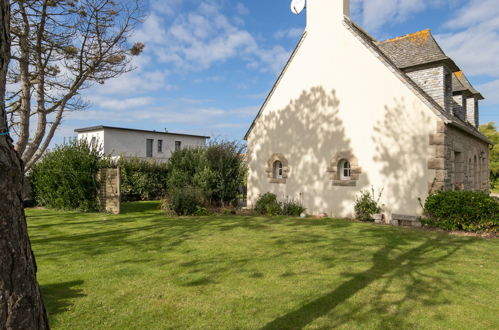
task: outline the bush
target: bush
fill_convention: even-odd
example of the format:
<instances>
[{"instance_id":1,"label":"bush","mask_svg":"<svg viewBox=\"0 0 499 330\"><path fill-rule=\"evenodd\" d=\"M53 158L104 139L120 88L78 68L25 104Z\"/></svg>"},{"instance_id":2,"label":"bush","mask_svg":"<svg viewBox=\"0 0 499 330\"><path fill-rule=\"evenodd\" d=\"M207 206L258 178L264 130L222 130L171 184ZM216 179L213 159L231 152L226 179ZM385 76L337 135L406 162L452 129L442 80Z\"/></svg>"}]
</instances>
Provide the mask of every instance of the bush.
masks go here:
<instances>
[{"instance_id":1,"label":"bush","mask_svg":"<svg viewBox=\"0 0 499 330\"><path fill-rule=\"evenodd\" d=\"M288 200L282 203L281 204L281 213L282 215L293 216L300 216L306 210L303 206L302 204L292 200Z\"/></svg>"},{"instance_id":2,"label":"bush","mask_svg":"<svg viewBox=\"0 0 499 330\"><path fill-rule=\"evenodd\" d=\"M68 210L77 210L86 212L98 210L98 183L96 180L96 174L102 163L102 155L98 148L93 147L84 140L80 141L73 141L66 145L58 146L52 151L48 153L38 162L33 167L29 176L32 183L34 196L38 205L45 206L49 208Z\"/></svg>"},{"instance_id":3,"label":"bush","mask_svg":"<svg viewBox=\"0 0 499 330\"><path fill-rule=\"evenodd\" d=\"M382 209L379 203L382 193L382 189L376 198L374 188L372 188L371 191L364 190L360 192L360 196L356 198L355 203L354 209L355 211L355 215L358 220L365 221L373 221L372 215L380 213Z\"/></svg>"},{"instance_id":4,"label":"bush","mask_svg":"<svg viewBox=\"0 0 499 330\"><path fill-rule=\"evenodd\" d=\"M181 216L195 215L197 211L199 216L203 212L202 207L202 197L200 192L197 188L191 187L183 187L181 188L171 189L168 195L167 203L163 203L164 207L167 206L169 210L173 211L176 215Z\"/></svg>"},{"instance_id":5,"label":"bush","mask_svg":"<svg viewBox=\"0 0 499 330\"><path fill-rule=\"evenodd\" d=\"M306 209L299 203L292 200L288 200L284 202L279 202L276 195L271 193L267 193L259 197L255 204L254 210L259 214L264 215L276 216L277 215L296 216L300 216Z\"/></svg>"},{"instance_id":6,"label":"bush","mask_svg":"<svg viewBox=\"0 0 499 330\"><path fill-rule=\"evenodd\" d=\"M165 196L167 192L168 164L164 163L137 159L121 159L113 165L121 167L121 199L124 201L149 200L158 200Z\"/></svg>"},{"instance_id":7,"label":"bush","mask_svg":"<svg viewBox=\"0 0 499 330\"><path fill-rule=\"evenodd\" d=\"M255 204L254 210L259 214L264 215L268 215L272 216L279 215L281 212L281 206L279 202L277 200L277 196L271 193L267 193L259 197Z\"/></svg>"},{"instance_id":8,"label":"bush","mask_svg":"<svg viewBox=\"0 0 499 330\"><path fill-rule=\"evenodd\" d=\"M496 200L481 192L463 191L443 191L432 194L428 197L425 203L424 208L425 214L428 218L421 221L428 225L441 228L445 230L484 231L492 231L497 232L499 225L499 204Z\"/></svg>"},{"instance_id":9,"label":"bush","mask_svg":"<svg viewBox=\"0 0 499 330\"><path fill-rule=\"evenodd\" d=\"M215 141L206 148L199 148L183 149L173 152L169 163L168 186L174 189L182 187L196 187L202 194L207 203L212 206L219 206L224 207L238 201L237 200L239 189L244 183L246 172L246 167L243 160L244 147L237 142Z\"/></svg>"}]
</instances>

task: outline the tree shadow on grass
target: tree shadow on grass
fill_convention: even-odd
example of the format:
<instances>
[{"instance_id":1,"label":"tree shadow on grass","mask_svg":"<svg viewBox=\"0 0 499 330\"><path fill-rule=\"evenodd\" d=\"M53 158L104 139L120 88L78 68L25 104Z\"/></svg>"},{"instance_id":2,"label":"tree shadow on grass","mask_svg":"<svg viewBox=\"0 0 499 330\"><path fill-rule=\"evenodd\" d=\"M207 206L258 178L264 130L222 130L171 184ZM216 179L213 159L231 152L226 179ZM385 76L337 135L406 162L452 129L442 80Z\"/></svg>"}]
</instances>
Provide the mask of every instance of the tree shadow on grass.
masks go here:
<instances>
[{"instance_id":1,"label":"tree shadow on grass","mask_svg":"<svg viewBox=\"0 0 499 330\"><path fill-rule=\"evenodd\" d=\"M417 246L409 250L401 249L404 245L415 243L409 239L401 239L396 241L388 235L384 238L385 242L372 257L372 266L363 272L344 274L345 281L333 290L266 324L262 329L301 329L320 318L327 318L327 326L333 328L346 324L353 319L360 320L369 320L374 315L381 320L380 328L409 327L416 325L406 323L406 313L410 312L406 306L422 303L426 306L431 306L450 303L437 297L442 290L449 290L459 281L451 279L449 272L442 271L438 274L434 274L434 266L452 256L463 247L472 243L474 239L466 238L459 239L442 236L429 237ZM336 308L367 287L377 281L384 282L380 290L374 288L368 293L377 292L374 296L370 296L365 305L357 305L346 311L335 311ZM395 292L396 296L401 298L393 299L395 285L391 285L396 281L404 281L401 291ZM374 229L366 234L379 235L379 231Z\"/></svg>"},{"instance_id":2,"label":"tree shadow on grass","mask_svg":"<svg viewBox=\"0 0 499 330\"><path fill-rule=\"evenodd\" d=\"M65 312L73 305L72 301L77 298L85 297L86 296L80 288L85 281L80 280L67 282L50 284L42 285L41 288L44 300L49 316L51 316Z\"/></svg>"}]
</instances>

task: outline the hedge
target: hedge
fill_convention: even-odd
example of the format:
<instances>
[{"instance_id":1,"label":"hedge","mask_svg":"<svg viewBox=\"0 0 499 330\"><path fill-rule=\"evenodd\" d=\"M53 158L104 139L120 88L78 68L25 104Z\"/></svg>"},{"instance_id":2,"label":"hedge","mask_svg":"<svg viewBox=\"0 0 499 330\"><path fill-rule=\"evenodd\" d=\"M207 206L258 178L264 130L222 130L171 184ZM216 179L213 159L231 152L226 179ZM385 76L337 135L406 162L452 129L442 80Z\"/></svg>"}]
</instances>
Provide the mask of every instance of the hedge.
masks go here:
<instances>
[{"instance_id":1,"label":"hedge","mask_svg":"<svg viewBox=\"0 0 499 330\"><path fill-rule=\"evenodd\" d=\"M429 196L425 202L424 209L427 218L423 219L423 223L446 230L481 231L490 231L497 232L499 228L499 203L493 198L482 192L464 191L440 191Z\"/></svg>"}]
</instances>

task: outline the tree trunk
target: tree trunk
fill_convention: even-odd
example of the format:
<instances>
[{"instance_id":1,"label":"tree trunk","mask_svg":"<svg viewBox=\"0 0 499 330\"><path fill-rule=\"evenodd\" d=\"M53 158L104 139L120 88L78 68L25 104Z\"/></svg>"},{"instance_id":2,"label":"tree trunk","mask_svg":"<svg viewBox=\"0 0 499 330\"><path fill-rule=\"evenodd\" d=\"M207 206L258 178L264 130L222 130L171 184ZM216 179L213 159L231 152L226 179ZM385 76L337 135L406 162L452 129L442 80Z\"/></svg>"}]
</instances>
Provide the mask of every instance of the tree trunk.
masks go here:
<instances>
[{"instance_id":1,"label":"tree trunk","mask_svg":"<svg viewBox=\"0 0 499 330\"><path fill-rule=\"evenodd\" d=\"M41 293L36 278L36 264L29 240L23 206L22 193L23 178L22 163L12 144L12 140L7 133L7 126L5 108L5 98L6 72L9 61L10 51L9 22L9 0L0 0L0 329L48 329L49 327Z\"/></svg>"}]
</instances>

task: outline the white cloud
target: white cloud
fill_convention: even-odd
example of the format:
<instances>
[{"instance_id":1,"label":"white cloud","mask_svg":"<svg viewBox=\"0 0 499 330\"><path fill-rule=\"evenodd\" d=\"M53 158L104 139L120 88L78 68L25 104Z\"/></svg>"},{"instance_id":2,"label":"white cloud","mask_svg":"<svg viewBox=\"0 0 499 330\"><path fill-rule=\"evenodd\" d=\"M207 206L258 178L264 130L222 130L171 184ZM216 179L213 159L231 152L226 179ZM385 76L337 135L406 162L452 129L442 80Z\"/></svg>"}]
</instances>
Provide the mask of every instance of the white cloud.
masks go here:
<instances>
[{"instance_id":1,"label":"white cloud","mask_svg":"<svg viewBox=\"0 0 499 330\"><path fill-rule=\"evenodd\" d=\"M182 0L151 0L151 7L152 11L160 13L166 15L173 15L181 4L185 1Z\"/></svg>"},{"instance_id":2,"label":"white cloud","mask_svg":"<svg viewBox=\"0 0 499 330\"><path fill-rule=\"evenodd\" d=\"M83 94L90 97L95 94L108 95L128 95L132 94L135 95L143 93L159 91L163 90L165 91L174 89L174 86L170 85L167 80L167 72L158 70L152 71L146 71L143 66L139 66L136 70L130 72L113 79L108 80L102 85L96 85Z\"/></svg>"},{"instance_id":3,"label":"white cloud","mask_svg":"<svg viewBox=\"0 0 499 330\"><path fill-rule=\"evenodd\" d=\"M221 3L215 2L202 2L196 6L194 10L180 13L170 19L155 12L150 13L144 24L135 35L134 40L145 42L147 54L151 54L158 62L172 65L177 71L198 71L207 69L217 63L222 63L230 59L237 58L252 64L262 71L269 69L278 72L291 53L282 47L262 47L253 35L241 27L242 23L237 21L235 16L230 18L222 13ZM241 3L237 3L235 12L241 15L245 14L249 10ZM273 60L269 60L271 56L275 56ZM287 33L297 33L294 30Z\"/></svg>"},{"instance_id":4,"label":"white cloud","mask_svg":"<svg viewBox=\"0 0 499 330\"><path fill-rule=\"evenodd\" d=\"M479 85L476 87L482 94L485 98L484 104L487 105L498 105L499 103L499 79L483 84Z\"/></svg>"},{"instance_id":5,"label":"white cloud","mask_svg":"<svg viewBox=\"0 0 499 330\"><path fill-rule=\"evenodd\" d=\"M154 102L154 98L150 97L146 97L124 98L121 99L117 98L110 98L96 96L96 97L92 98L89 100L93 106L100 108L116 110L121 110L133 108L138 108L152 104Z\"/></svg>"},{"instance_id":6,"label":"white cloud","mask_svg":"<svg viewBox=\"0 0 499 330\"><path fill-rule=\"evenodd\" d=\"M278 39L285 38L296 39L300 37L303 34L304 30L303 28L299 27L294 27L296 28L292 28L281 30L279 30L274 33L274 38Z\"/></svg>"},{"instance_id":7,"label":"white cloud","mask_svg":"<svg viewBox=\"0 0 499 330\"><path fill-rule=\"evenodd\" d=\"M351 0L351 9L353 17L360 17L363 27L372 32L376 32L381 29L382 26L406 21L411 15L422 12L429 8L439 7L445 4L451 4L456 2L458 0Z\"/></svg>"},{"instance_id":8,"label":"white cloud","mask_svg":"<svg viewBox=\"0 0 499 330\"><path fill-rule=\"evenodd\" d=\"M240 2L236 4L236 12L240 15L246 15L250 13L249 9L242 3Z\"/></svg>"},{"instance_id":9,"label":"white cloud","mask_svg":"<svg viewBox=\"0 0 499 330\"><path fill-rule=\"evenodd\" d=\"M469 75L484 75L497 78L499 77L499 40L499 8L497 0L472 0L465 6L460 9L456 13L451 19L443 24L450 32L435 36L448 56L452 57L461 68Z\"/></svg>"},{"instance_id":10,"label":"white cloud","mask_svg":"<svg viewBox=\"0 0 499 330\"><path fill-rule=\"evenodd\" d=\"M445 26L451 29L462 28L467 28L468 26L482 24L499 16L499 5L497 0L471 0L467 5L462 7L457 13L454 18L446 22Z\"/></svg>"}]
</instances>

